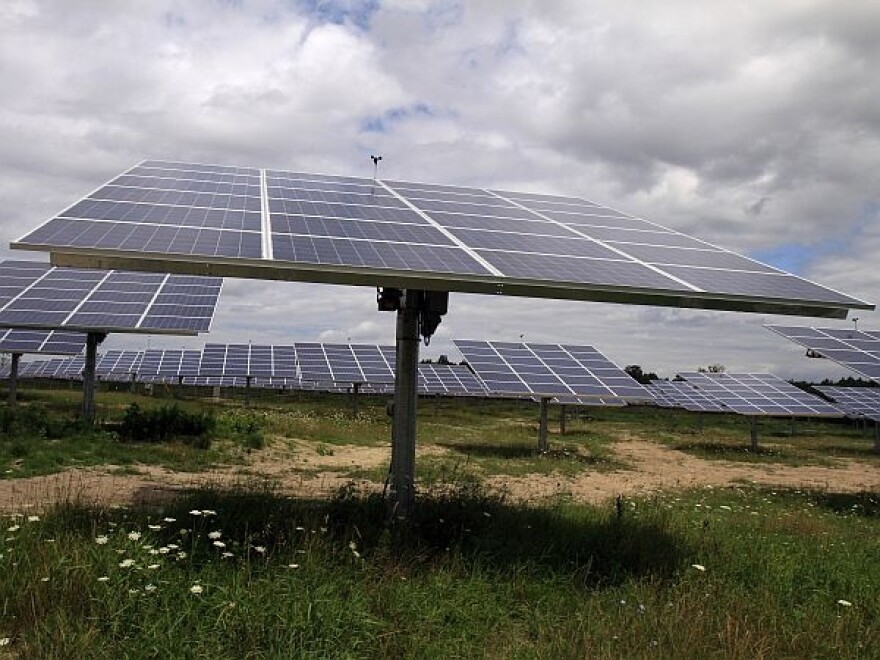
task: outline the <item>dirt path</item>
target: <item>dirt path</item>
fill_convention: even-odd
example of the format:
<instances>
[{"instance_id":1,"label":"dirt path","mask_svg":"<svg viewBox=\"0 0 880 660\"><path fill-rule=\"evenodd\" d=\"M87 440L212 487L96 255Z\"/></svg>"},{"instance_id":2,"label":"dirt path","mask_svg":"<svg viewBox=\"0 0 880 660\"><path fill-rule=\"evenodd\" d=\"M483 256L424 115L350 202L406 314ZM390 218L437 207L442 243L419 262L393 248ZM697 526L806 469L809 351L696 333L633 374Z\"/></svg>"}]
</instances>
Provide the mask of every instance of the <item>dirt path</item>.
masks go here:
<instances>
[{"instance_id":1,"label":"dirt path","mask_svg":"<svg viewBox=\"0 0 880 660\"><path fill-rule=\"evenodd\" d=\"M267 482L279 492L296 496L327 496L352 480L347 475L351 469L380 469L388 463L389 447L334 447L332 455L320 454L310 445L293 441L284 446L273 446L257 454L252 464L241 467L227 467L197 474L176 472L153 466L137 466L137 474L123 474L111 467L69 470L55 475L0 481L0 511L23 511L42 508L52 502L69 501L111 505L162 501L183 490L208 486L223 487ZM700 459L658 444L628 438L614 444L615 456L633 467L606 473L587 472L572 478L540 475L521 477L491 477L488 481L492 486L505 489L514 499L535 500L565 493L582 502L599 503L621 494L629 496L712 484L722 486L748 482L791 487L832 488L837 491L880 490L880 467L848 459L838 459L834 467L820 466L797 467ZM422 447L419 455L441 455L448 450L437 447ZM381 484L359 480L364 488L381 488Z\"/></svg>"},{"instance_id":2,"label":"dirt path","mask_svg":"<svg viewBox=\"0 0 880 660\"><path fill-rule=\"evenodd\" d=\"M616 457L628 463L633 468L605 473L586 473L570 479L543 475L533 475L521 478L502 477L489 479L495 486L506 488L515 499L550 497L562 493L571 495L576 501L599 503L619 495L643 495L658 491L682 489L708 485L726 486L738 483L753 483L765 485L822 489L833 489L840 492L853 492L880 489L880 467L849 459L837 459L835 466L790 466L778 464L755 464L729 461L701 459L661 445L634 439L629 439L614 445Z\"/></svg>"}]
</instances>

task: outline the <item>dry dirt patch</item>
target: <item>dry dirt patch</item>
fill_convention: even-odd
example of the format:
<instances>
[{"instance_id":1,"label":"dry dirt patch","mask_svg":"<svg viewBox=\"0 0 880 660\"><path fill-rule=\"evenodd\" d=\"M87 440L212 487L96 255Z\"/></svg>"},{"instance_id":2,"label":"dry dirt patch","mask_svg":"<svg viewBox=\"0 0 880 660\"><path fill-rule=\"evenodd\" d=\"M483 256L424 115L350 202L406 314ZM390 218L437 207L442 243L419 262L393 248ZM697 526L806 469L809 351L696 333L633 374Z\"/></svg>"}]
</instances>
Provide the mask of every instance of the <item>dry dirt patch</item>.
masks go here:
<instances>
[{"instance_id":1,"label":"dry dirt patch","mask_svg":"<svg viewBox=\"0 0 880 660\"><path fill-rule=\"evenodd\" d=\"M53 502L66 501L113 505L160 501L188 489L210 486L221 487L267 482L279 492L293 496L325 497L350 482L349 470L374 469L388 464L391 447L331 446L332 453L318 451L312 443L288 440L254 453L246 466L229 466L197 474L176 472L154 466L137 466L137 474L121 474L112 467L76 469L49 476L0 481L0 510L17 511L42 508ZM610 472L585 472L571 478L554 475L532 475L521 477L492 476L487 482L518 500L537 500L565 493L580 502L600 503L619 495L632 496L707 485L723 486L749 482L766 485L813 488L846 491L880 490L880 468L850 459L839 459L835 466L794 466L742 463L698 458L664 446L629 437L612 445L615 457L631 467ZM436 446L419 447L419 456L446 454L449 450ZM383 485L360 480L360 485L367 489L380 489Z\"/></svg>"}]
</instances>

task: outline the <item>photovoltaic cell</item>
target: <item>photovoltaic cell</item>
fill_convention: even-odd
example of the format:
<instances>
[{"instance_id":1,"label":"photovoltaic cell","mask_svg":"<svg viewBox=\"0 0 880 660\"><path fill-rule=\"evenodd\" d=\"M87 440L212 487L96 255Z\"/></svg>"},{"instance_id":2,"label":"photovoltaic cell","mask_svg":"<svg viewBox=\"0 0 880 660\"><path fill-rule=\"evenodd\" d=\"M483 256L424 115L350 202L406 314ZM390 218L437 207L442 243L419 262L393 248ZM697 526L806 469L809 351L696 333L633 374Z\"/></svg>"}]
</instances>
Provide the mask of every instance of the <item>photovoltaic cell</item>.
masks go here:
<instances>
[{"instance_id":1,"label":"photovoltaic cell","mask_svg":"<svg viewBox=\"0 0 880 660\"><path fill-rule=\"evenodd\" d=\"M803 391L779 377L769 374L708 373L683 372L678 375L705 395L721 404L727 409L742 415L779 416L796 417L819 416L838 417L842 416L842 412L818 397Z\"/></svg>"},{"instance_id":2,"label":"photovoltaic cell","mask_svg":"<svg viewBox=\"0 0 880 660\"><path fill-rule=\"evenodd\" d=\"M575 396L649 401L653 398L647 390L593 347L587 346L476 341L472 340L452 340L490 393L505 395Z\"/></svg>"},{"instance_id":3,"label":"photovoltaic cell","mask_svg":"<svg viewBox=\"0 0 880 660\"><path fill-rule=\"evenodd\" d=\"M772 325L767 325L766 328L810 350L814 353L838 363L876 382L880 382L880 332L863 331L835 328L820 328Z\"/></svg>"},{"instance_id":4,"label":"photovoltaic cell","mask_svg":"<svg viewBox=\"0 0 880 660\"><path fill-rule=\"evenodd\" d=\"M446 290L800 314L843 318L847 308L872 308L868 304L761 263L626 213L580 198L306 173L146 160L21 239L13 247L53 251L58 262L88 264L97 256L126 267L179 272L207 264L217 274L367 285L435 288L439 279Z\"/></svg>"},{"instance_id":5,"label":"photovoltaic cell","mask_svg":"<svg viewBox=\"0 0 880 660\"><path fill-rule=\"evenodd\" d=\"M22 261L4 261L0 265L0 324L23 328L61 328L87 331L192 334L208 332L222 284L219 278L122 271L107 271L67 268Z\"/></svg>"}]
</instances>

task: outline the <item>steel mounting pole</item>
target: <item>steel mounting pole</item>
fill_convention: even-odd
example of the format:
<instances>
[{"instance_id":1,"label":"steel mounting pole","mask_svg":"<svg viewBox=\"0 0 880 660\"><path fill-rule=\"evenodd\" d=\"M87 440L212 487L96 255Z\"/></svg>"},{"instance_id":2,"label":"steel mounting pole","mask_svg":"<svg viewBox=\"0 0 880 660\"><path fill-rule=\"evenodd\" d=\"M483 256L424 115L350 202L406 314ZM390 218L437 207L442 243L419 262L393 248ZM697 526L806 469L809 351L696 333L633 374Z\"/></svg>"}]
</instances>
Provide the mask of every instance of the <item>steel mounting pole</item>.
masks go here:
<instances>
[{"instance_id":1,"label":"steel mounting pole","mask_svg":"<svg viewBox=\"0 0 880 660\"><path fill-rule=\"evenodd\" d=\"M8 401L9 405L15 405L17 398L17 386L19 367L19 362L21 357L21 353L12 353L10 367L8 391Z\"/></svg>"},{"instance_id":2,"label":"steel mounting pole","mask_svg":"<svg viewBox=\"0 0 880 660\"><path fill-rule=\"evenodd\" d=\"M352 413L354 418L357 418L359 415L359 406L358 395L360 387L360 383L352 383Z\"/></svg>"},{"instance_id":3,"label":"steel mounting pole","mask_svg":"<svg viewBox=\"0 0 880 660\"><path fill-rule=\"evenodd\" d=\"M566 405L561 403L560 408L560 415L559 428L560 436L565 435L566 431Z\"/></svg>"},{"instance_id":4,"label":"steel mounting pole","mask_svg":"<svg viewBox=\"0 0 880 660\"><path fill-rule=\"evenodd\" d=\"M390 499L392 518L404 518L409 514L414 504L416 433L417 429L417 396L419 341L419 324L418 291L406 291L401 307L397 311L396 334L396 367L390 487Z\"/></svg>"},{"instance_id":5,"label":"steel mounting pole","mask_svg":"<svg viewBox=\"0 0 880 660\"><path fill-rule=\"evenodd\" d=\"M751 445L751 450L756 453L757 453L759 449L758 442L758 428L757 417L752 414L749 418L750 427Z\"/></svg>"},{"instance_id":6,"label":"steel mounting pole","mask_svg":"<svg viewBox=\"0 0 880 660\"><path fill-rule=\"evenodd\" d=\"M87 334L85 364L83 372L83 417L86 422L93 423L95 419L95 398L97 349L98 345L105 339L106 333L90 332Z\"/></svg>"},{"instance_id":7,"label":"steel mounting pole","mask_svg":"<svg viewBox=\"0 0 880 660\"><path fill-rule=\"evenodd\" d=\"M541 397L540 402L539 432L538 439L538 448L540 453L545 453L548 449L548 411L550 399L549 397Z\"/></svg>"}]
</instances>

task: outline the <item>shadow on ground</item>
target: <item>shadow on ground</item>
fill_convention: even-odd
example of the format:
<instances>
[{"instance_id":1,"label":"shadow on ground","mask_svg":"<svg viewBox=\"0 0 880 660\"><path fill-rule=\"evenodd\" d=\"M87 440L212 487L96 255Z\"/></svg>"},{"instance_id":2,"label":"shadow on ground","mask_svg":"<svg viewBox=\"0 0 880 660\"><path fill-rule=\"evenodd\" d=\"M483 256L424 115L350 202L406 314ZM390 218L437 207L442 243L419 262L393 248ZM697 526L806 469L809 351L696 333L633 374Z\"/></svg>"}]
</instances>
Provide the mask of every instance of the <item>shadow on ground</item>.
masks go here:
<instances>
[{"instance_id":1,"label":"shadow on ground","mask_svg":"<svg viewBox=\"0 0 880 660\"><path fill-rule=\"evenodd\" d=\"M121 510L62 505L45 520L60 527L55 533L80 533L90 536L108 523L170 517L194 527L204 524L203 517L194 518L190 511L217 512L210 524L222 528L226 543L266 547L269 557L289 558L306 546L321 553L325 560L350 563L352 546L370 564L393 572L427 571L452 563L467 570L489 570L514 575L525 572L565 577L585 587L617 584L633 576L664 580L672 576L690 552L683 538L670 531L662 515L635 518L617 514L612 506L605 509L559 504L537 507L508 504L503 497L488 494L478 486L438 489L420 494L414 513L406 520L389 520L388 507L381 494L360 492L354 486L344 488L331 500L300 499L280 496L271 492L205 489L182 492L158 506ZM179 529L167 529L168 538L159 541L172 542ZM212 560L211 546L205 548L204 562Z\"/></svg>"}]
</instances>

